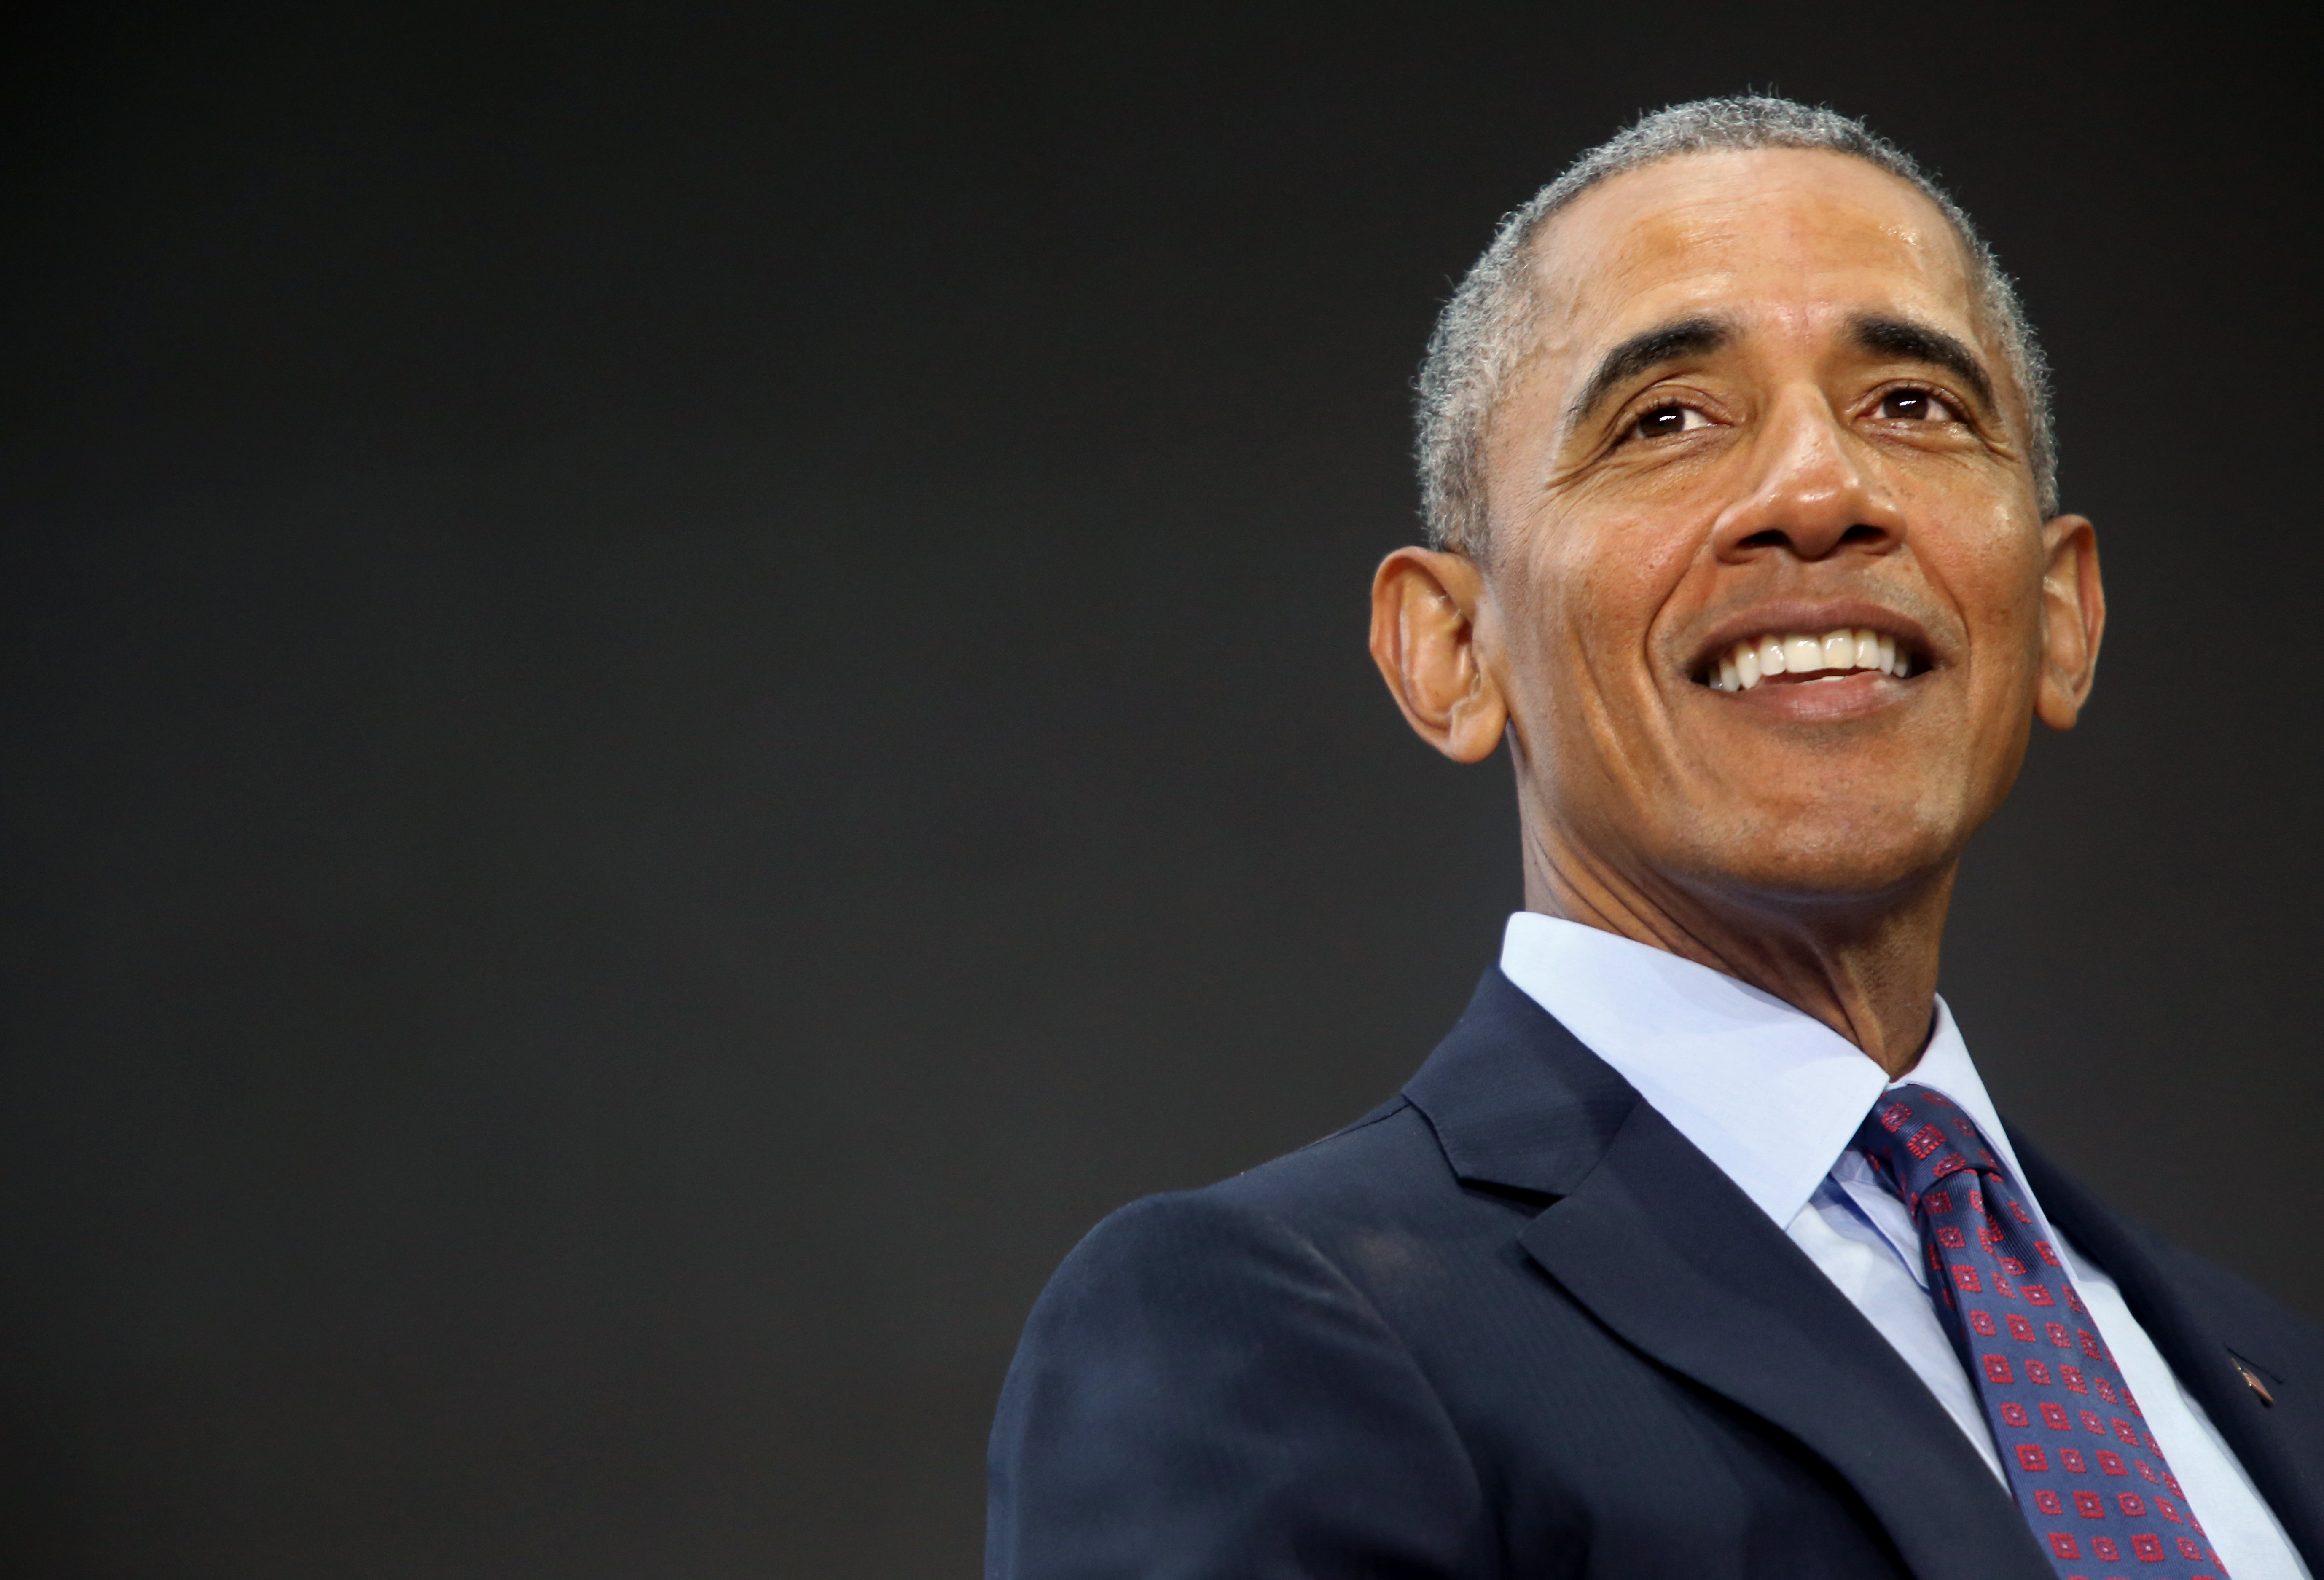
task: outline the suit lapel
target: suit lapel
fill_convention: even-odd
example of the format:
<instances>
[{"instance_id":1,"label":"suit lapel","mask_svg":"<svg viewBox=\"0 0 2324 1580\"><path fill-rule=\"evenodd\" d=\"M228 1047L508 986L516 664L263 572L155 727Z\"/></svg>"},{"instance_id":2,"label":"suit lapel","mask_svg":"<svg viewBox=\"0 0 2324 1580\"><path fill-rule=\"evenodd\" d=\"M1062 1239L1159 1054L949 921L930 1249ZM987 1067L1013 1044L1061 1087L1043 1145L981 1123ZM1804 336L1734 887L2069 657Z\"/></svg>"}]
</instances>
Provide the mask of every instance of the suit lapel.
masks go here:
<instances>
[{"instance_id":1,"label":"suit lapel","mask_svg":"<svg viewBox=\"0 0 2324 1580\"><path fill-rule=\"evenodd\" d=\"M1462 1021L1406 1091L1433 1125L1456 1172L1473 1184L1558 1198L1521 1232L1523 1249L1577 1301L1634 1347L1780 1428L1827 1462L1865 1501L1914 1573L1929 1580L2053 1580L2054 1571L2014 1504L1923 1383L1803 1254L1705 1157L1627 1084L1497 970L1489 971Z\"/></svg>"},{"instance_id":2,"label":"suit lapel","mask_svg":"<svg viewBox=\"0 0 2324 1580\"><path fill-rule=\"evenodd\" d=\"M2285 1396L2273 1408L2263 1406L2235 1365L2234 1356L2272 1369L2282 1364L2264 1330L2212 1302L2190 1299L2185 1281L2171 1277L2161 1259L2169 1254L2166 1245L2113 1212L2011 1126L2009 1136L2044 1214L2115 1281L2132 1312L2170 1364L2182 1388L2200 1401L2313 1572L2324 1573L2324 1487L2318 1479L2312 1444L2295 1440L2292 1388L2314 1389L2318 1379L2278 1376Z\"/></svg>"}]
</instances>

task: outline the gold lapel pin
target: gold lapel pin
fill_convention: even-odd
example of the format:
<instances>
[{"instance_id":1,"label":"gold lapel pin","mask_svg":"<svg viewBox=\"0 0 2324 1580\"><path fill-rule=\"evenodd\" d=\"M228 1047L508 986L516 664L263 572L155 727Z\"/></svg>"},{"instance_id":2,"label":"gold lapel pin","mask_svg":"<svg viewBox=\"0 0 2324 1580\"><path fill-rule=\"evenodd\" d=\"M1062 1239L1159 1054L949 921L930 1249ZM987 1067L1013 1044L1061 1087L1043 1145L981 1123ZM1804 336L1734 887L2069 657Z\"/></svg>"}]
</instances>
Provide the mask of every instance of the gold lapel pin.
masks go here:
<instances>
[{"instance_id":1,"label":"gold lapel pin","mask_svg":"<svg viewBox=\"0 0 2324 1580\"><path fill-rule=\"evenodd\" d=\"M2231 1353L2231 1359L2244 1380L2264 1405L2272 1408L2274 1402L2271 1392L2251 1366Z\"/></svg>"}]
</instances>

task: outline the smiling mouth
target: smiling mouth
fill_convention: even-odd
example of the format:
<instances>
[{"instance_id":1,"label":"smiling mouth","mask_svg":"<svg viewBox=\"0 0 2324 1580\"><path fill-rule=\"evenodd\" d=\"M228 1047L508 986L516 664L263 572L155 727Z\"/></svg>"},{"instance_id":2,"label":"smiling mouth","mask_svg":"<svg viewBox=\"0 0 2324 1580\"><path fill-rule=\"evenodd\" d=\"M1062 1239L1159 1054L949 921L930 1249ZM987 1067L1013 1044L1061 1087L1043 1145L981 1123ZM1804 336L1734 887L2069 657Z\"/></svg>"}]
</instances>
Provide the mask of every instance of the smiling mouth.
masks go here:
<instances>
[{"instance_id":1,"label":"smiling mouth","mask_svg":"<svg viewBox=\"0 0 2324 1580\"><path fill-rule=\"evenodd\" d=\"M1893 636L1866 629L1841 629L1819 636L1803 633L1771 633L1731 645L1706 661L1695 679L1711 689L1730 692L1748 691L1772 681L1794 684L1842 679L1868 670L1902 679L1928 666Z\"/></svg>"}]
</instances>

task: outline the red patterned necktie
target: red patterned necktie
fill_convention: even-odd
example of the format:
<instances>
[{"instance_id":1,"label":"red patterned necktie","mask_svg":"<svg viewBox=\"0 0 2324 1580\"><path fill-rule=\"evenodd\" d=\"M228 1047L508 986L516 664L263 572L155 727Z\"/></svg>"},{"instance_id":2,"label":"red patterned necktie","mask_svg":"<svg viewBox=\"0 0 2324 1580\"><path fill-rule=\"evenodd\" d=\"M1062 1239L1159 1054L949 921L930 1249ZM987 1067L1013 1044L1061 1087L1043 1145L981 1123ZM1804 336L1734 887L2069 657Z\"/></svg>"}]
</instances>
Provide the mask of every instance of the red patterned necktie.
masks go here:
<instances>
[{"instance_id":1,"label":"red patterned necktie","mask_svg":"<svg viewBox=\"0 0 2324 1580\"><path fill-rule=\"evenodd\" d=\"M1969 1117L1935 1091L1909 1083L1889 1091L1858 1131L1854 1144L1906 1205L1920 1236L1936 1310L1981 1399L2012 1492L2061 1580L2224 1580L2226 1575L2053 1246L2043 1238L2019 1190Z\"/></svg>"}]
</instances>

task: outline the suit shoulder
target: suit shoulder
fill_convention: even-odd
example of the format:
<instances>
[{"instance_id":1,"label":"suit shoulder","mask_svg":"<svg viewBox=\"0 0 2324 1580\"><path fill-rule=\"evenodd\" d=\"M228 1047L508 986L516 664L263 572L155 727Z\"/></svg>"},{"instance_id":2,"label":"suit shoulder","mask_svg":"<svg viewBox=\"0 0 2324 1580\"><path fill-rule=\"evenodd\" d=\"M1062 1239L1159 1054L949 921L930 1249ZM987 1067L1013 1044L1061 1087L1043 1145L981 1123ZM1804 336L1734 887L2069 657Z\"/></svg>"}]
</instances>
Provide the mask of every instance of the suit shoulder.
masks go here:
<instances>
[{"instance_id":1,"label":"suit shoulder","mask_svg":"<svg viewBox=\"0 0 2324 1580\"><path fill-rule=\"evenodd\" d=\"M1451 1190L1454 1184L1425 1117L1400 1097L1316 1142L1205 1187L1148 1195L1114 1210L1093 1228L1067 1260L1098 1263L1167 1249L1180 1252L1210 1244L1224 1248L1257 1240L1299 1239L1328 1221L1437 1189Z\"/></svg>"},{"instance_id":2,"label":"suit shoulder","mask_svg":"<svg viewBox=\"0 0 2324 1580\"><path fill-rule=\"evenodd\" d=\"M1394 1190L1411 1190L1435 1182L1452 1183L1452 1174L1427 1120L1410 1100L1398 1096L1330 1135L1211 1185L1214 1192L1294 1212L1312 1202L1341 1198L1362 1180L1382 1180Z\"/></svg>"},{"instance_id":3,"label":"suit shoulder","mask_svg":"<svg viewBox=\"0 0 2324 1580\"><path fill-rule=\"evenodd\" d=\"M1397 1215L1459 1198L1460 1190L1428 1120L1401 1096L1327 1137L1212 1185L1203 1194L1271 1215L1295 1226L1312 1229L1348 1216Z\"/></svg>"},{"instance_id":4,"label":"suit shoulder","mask_svg":"<svg viewBox=\"0 0 2324 1580\"><path fill-rule=\"evenodd\" d=\"M1340 1284L1351 1272L1349 1247L1376 1243L1381 1232L1422 1229L1469 1207L1423 1116L1399 1098L1318 1142L1204 1188L1148 1195L1115 1210L1092 1229L1060 1264L1044 1297L1045 1306L1074 1305L1090 1299L1176 1301L1203 1299L1205 1287L1285 1280Z\"/></svg>"},{"instance_id":5,"label":"suit shoulder","mask_svg":"<svg viewBox=\"0 0 2324 1580\"><path fill-rule=\"evenodd\" d=\"M1285 1167L1313 1153L1330 1160L1397 1122L1392 1113L1220 1186L1145 1197L1108 1216L1069 1254L1036 1305L1002 1390L989 1454L988 1574L1011 1577L1153 1573L1160 1553L1173 1575L1473 1573L1484 1498L1467 1450L1436 1392L1403 1338L1314 1230L1333 1179L1357 1172L1355 1162Z\"/></svg>"},{"instance_id":6,"label":"suit shoulder","mask_svg":"<svg viewBox=\"0 0 2324 1580\"><path fill-rule=\"evenodd\" d=\"M2310 1374L2324 1370L2324 1328L2292 1309L2253 1281L2205 1257L2138 1225L2156 1257L2188 1292L2207 1307L2224 1328L2269 1353L2245 1356L2246 1360L2278 1363L2300 1367Z\"/></svg>"}]
</instances>

